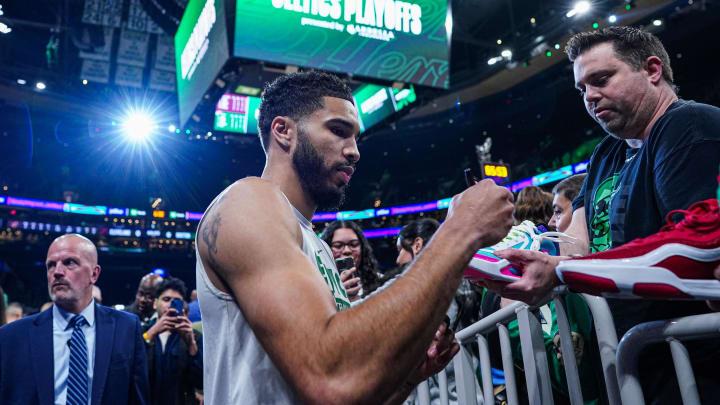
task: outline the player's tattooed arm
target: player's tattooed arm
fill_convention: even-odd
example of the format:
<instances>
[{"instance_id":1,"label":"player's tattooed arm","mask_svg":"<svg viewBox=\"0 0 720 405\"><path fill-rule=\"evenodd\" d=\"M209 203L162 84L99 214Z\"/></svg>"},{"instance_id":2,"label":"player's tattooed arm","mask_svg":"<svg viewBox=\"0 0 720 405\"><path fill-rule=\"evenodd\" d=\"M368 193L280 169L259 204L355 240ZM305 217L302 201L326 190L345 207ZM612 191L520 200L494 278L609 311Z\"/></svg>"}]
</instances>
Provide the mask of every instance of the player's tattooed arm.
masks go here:
<instances>
[{"instance_id":1,"label":"player's tattooed arm","mask_svg":"<svg viewBox=\"0 0 720 405\"><path fill-rule=\"evenodd\" d=\"M217 245L217 240L222 221L222 213L221 206L225 199L226 195L223 195L212 207L200 225L200 233L203 242L207 247L207 256L206 258L214 270L217 266L217 261L216 259L218 250Z\"/></svg>"}]
</instances>

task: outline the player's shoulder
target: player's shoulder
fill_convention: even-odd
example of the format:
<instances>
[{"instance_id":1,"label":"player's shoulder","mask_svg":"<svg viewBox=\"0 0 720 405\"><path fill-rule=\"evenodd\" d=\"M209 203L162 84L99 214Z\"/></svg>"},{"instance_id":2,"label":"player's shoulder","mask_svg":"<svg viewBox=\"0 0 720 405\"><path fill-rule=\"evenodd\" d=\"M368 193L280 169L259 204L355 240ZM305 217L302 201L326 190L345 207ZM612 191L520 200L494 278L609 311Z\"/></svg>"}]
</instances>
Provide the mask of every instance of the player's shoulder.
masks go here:
<instances>
[{"instance_id":1,"label":"player's shoulder","mask_svg":"<svg viewBox=\"0 0 720 405\"><path fill-rule=\"evenodd\" d=\"M285 230L288 227L295 227L296 223L291 207L287 199L278 186L267 180L257 177L248 177L237 181L223 191L208 209L198 229L201 235L210 232L218 233L229 232L236 236L240 236L244 234L252 234L258 237L257 231L261 229L269 232L278 225L283 226Z\"/></svg>"},{"instance_id":2,"label":"player's shoulder","mask_svg":"<svg viewBox=\"0 0 720 405\"><path fill-rule=\"evenodd\" d=\"M276 204L281 203L286 205L287 203L285 198L279 187L270 181L257 177L247 177L237 181L231 185L225 190L220 198L223 202L227 201L231 201L235 203L241 203L240 207L245 206L245 207L255 205L267 206L269 204ZM236 208L239 206L232 204Z\"/></svg>"}]
</instances>

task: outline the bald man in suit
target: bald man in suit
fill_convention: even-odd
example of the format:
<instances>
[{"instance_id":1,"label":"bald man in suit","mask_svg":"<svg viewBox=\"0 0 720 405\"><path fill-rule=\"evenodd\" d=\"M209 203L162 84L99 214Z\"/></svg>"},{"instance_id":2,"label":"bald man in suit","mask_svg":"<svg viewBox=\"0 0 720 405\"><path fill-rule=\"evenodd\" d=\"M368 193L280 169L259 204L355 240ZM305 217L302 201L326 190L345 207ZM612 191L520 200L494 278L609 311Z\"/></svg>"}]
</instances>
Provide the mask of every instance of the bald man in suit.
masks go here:
<instances>
[{"instance_id":1,"label":"bald man in suit","mask_svg":"<svg viewBox=\"0 0 720 405\"><path fill-rule=\"evenodd\" d=\"M98 305L92 297L93 286L100 274L96 248L90 240L78 234L68 234L55 239L48 250L46 261L48 289L53 305L44 311L0 328L0 403L34 405L56 404L63 405L105 405L146 404L148 392L148 383L146 357L140 322L137 316Z\"/></svg>"}]
</instances>

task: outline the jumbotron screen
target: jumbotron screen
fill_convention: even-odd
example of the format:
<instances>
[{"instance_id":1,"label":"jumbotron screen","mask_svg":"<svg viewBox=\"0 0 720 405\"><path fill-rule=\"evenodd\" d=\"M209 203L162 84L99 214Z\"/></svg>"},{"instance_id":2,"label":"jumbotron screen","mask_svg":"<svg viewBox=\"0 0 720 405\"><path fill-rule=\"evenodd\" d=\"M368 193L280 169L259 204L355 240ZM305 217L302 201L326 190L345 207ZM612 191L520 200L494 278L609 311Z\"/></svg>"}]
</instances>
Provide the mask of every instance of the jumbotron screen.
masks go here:
<instances>
[{"instance_id":1,"label":"jumbotron screen","mask_svg":"<svg viewBox=\"0 0 720 405\"><path fill-rule=\"evenodd\" d=\"M449 33L445 27L449 17L448 0L237 0L233 56L340 72L392 81L411 83L441 88L449 87Z\"/></svg>"},{"instance_id":2,"label":"jumbotron screen","mask_svg":"<svg viewBox=\"0 0 720 405\"><path fill-rule=\"evenodd\" d=\"M177 82L179 113L181 127L186 122L222 67L229 58L229 50L225 17L225 7L224 0L189 0L186 9L174 38Z\"/></svg>"},{"instance_id":3,"label":"jumbotron screen","mask_svg":"<svg viewBox=\"0 0 720 405\"><path fill-rule=\"evenodd\" d=\"M380 86L373 84L366 84L357 88L353 93L359 116L361 131L364 131L405 107L416 100L416 95L412 84L408 88L400 89Z\"/></svg>"},{"instance_id":4,"label":"jumbotron screen","mask_svg":"<svg viewBox=\"0 0 720 405\"><path fill-rule=\"evenodd\" d=\"M403 89L399 89L371 84L364 84L356 89L353 93L356 105L358 109L361 131L365 131L394 113L401 110L417 99L413 85ZM214 130L248 134L258 134L258 110L262 99L258 97L229 93L225 93L219 100L216 106L214 121Z\"/></svg>"},{"instance_id":5,"label":"jumbotron screen","mask_svg":"<svg viewBox=\"0 0 720 405\"><path fill-rule=\"evenodd\" d=\"M258 124L257 117L261 99L257 97L227 93L221 97L216 106L214 125L215 130L240 133L258 134Z\"/></svg>"}]
</instances>

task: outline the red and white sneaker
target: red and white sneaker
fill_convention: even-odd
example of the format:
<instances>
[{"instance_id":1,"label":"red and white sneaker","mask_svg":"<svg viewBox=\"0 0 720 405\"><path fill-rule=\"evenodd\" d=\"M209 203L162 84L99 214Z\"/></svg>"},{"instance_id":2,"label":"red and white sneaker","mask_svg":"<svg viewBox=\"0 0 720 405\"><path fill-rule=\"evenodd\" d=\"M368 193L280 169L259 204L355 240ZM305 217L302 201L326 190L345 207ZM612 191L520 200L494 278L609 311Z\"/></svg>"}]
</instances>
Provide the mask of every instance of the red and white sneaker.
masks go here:
<instances>
[{"instance_id":1,"label":"red and white sneaker","mask_svg":"<svg viewBox=\"0 0 720 405\"><path fill-rule=\"evenodd\" d=\"M688 210L673 210L666 216L667 224L657 233L648 237L634 240L620 247L578 258L560 262L556 270L558 277L566 284L577 291L617 298L686 299L720 299L720 281L713 277L713 271L720 263L720 216L717 199L710 199L693 204ZM672 217L676 214L685 214L681 221L674 223Z\"/></svg>"}]
</instances>

